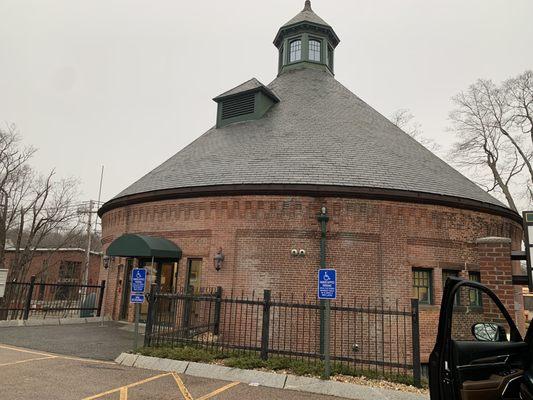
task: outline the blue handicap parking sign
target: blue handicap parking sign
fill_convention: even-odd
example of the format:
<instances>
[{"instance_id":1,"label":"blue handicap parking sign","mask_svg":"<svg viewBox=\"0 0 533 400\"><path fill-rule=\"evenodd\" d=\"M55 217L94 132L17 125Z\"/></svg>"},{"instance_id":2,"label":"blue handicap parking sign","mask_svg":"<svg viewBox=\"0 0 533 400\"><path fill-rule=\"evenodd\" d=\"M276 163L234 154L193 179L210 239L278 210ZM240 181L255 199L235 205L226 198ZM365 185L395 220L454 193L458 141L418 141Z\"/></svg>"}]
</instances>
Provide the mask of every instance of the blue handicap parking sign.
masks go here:
<instances>
[{"instance_id":1,"label":"blue handicap parking sign","mask_svg":"<svg viewBox=\"0 0 533 400\"><path fill-rule=\"evenodd\" d=\"M323 299L336 299L336 269L319 269L318 274L318 298L322 300Z\"/></svg>"},{"instance_id":2,"label":"blue handicap parking sign","mask_svg":"<svg viewBox=\"0 0 533 400\"><path fill-rule=\"evenodd\" d=\"M130 298L130 303L134 304L138 303L141 304L143 303L145 298L144 294L135 293L131 293Z\"/></svg>"},{"instance_id":3,"label":"blue handicap parking sign","mask_svg":"<svg viewBox=\"0 0 533 400\"><path fill-rule=\"evenodd\" d=\"M141 268L136 268L132 270L131 291L133 293L144 293L146 284L146 270Z\"/></svg>"}]
</instances>

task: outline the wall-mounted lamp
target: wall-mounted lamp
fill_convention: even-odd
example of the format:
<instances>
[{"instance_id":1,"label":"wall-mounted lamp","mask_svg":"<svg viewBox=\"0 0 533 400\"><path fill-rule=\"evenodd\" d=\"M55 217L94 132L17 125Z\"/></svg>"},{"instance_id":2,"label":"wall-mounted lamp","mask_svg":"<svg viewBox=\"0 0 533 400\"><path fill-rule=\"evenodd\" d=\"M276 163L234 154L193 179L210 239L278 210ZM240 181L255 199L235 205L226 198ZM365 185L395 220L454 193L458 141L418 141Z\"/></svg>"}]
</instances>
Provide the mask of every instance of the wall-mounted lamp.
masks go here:
<instances>
[{"instance_id":1,"label":"wall-mounted lamp","mask_svg":"<svg viewBox=\"0 0 533 400\"><path fill-rule=\"evenodd\" d=\"M222 251L222 248L220 247L214 257L214 266L216 270L217 271L218 271L222 268L223 262L225 257Z\"/></svg>"},{"instance_id":2,"label":"wall-mounted lamp","mask_svg":"<svg viewBox=\"0 0 533 400\"><path fill-rule=\"evenodd\" d=\"M103 258L103 265L105 269L108 269L110 267L111 263L114 263L115 259L115 257L113 256L109 256L105 255Z\"/></svg>"}]
</instances>

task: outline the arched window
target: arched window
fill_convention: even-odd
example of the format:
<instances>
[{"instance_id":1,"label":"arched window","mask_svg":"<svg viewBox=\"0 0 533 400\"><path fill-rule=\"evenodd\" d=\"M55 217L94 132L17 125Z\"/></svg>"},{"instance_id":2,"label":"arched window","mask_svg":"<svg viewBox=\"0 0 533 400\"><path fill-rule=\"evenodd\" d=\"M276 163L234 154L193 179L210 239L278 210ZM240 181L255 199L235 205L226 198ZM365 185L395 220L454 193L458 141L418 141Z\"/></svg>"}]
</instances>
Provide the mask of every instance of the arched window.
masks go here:
<instances>
[{"instance_id":1,"label":"arched window","mask_svg":"<svg viewBox=\"0 0 533 400\"><path fill-rule=\"evenodd\" d=\"M301 40L298 39L291 42L290 43L289 61L291 62L300 61L301 59Z\"/></svg>"},{"instance_id":2,"label":"arched window","mask_svg":"<svg viewBox=\"0 0 533 400\"><path fill-rule=\"evenodd\" d=\"M315 61L320 62L321 60L321 42L317 40L309 40L309 60L311 61Z\"/></svg>"}]
</instances>

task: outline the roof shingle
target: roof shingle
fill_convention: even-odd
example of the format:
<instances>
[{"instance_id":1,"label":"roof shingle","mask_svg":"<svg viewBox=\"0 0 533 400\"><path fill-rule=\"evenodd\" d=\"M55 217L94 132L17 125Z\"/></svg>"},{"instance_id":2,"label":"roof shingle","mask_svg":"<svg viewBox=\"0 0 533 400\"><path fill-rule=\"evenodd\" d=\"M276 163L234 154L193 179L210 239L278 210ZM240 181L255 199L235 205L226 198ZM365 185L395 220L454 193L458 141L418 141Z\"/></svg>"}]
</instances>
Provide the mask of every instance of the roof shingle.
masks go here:
<instances>
[{"instance_id":1,"label":"roof shingle","mask_svg":"<svg viewBox=\"0 0 533 400\"><path fill-rule=\"evenodd\" d=\"M175 155L120 193L116 198L156 190L232 184L304 184L395 189L460 197L500 206L505 206L428 150L347 89L326 72L310 69L299 69L281 74L268 87L276 93L281 101L273 106L261 119L233 124L217 129L211 129Z\"/></svg>"}]
</instances>

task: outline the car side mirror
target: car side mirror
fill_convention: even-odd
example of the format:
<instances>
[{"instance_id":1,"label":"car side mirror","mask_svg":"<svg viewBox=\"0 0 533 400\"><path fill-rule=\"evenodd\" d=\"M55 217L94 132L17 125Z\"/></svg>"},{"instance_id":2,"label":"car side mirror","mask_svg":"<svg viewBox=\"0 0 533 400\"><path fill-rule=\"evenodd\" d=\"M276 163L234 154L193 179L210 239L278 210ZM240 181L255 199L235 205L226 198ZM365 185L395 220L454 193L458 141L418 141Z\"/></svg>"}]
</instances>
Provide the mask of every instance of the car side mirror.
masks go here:
<instances>
[{"instance_id":1,"label":"car side mirror","mask_svg":"<svg viewBox=\"0 0 533 400\"><path fill-rule=\"evenodd\" d=\"M472 333L476 340L480 341L499 342L503 342L507 341L507 335L504 327L498 324L494 323L477 323L472 326Z\"/></svg>"}]
</instances>

